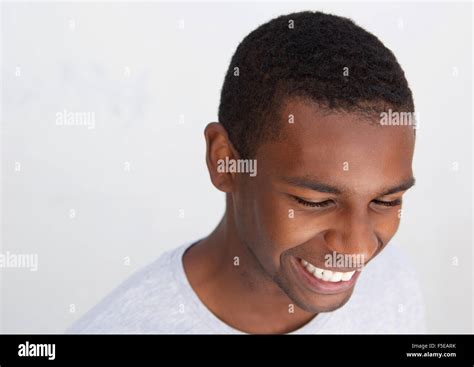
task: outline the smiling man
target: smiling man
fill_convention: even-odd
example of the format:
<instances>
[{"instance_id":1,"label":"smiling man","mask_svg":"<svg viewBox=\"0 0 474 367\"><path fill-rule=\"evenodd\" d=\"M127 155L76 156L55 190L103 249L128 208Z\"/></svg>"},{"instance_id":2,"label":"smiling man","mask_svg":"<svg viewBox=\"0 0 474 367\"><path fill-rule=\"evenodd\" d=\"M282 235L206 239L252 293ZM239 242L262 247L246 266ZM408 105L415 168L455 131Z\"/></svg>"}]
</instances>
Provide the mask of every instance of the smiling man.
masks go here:
<instances>
[{"instance_id":1,"label":"smiling man","mask_svg":"<svg viewBox=\"0 0 474 367\"><path fill-rule=\"evenodd\" d=\"M207 165L213 186L226 194L226 211L219 225L208 237L166 253L128 280L69 330L74 333L346 333L403 333L423 331L423 310L415 276L406 260L390 242L399 226L403 194L414 184L412 166L415 138L415 126L381 123L381 113L414 113L413 99L402 69L391 52L374 36L347 19L318 12L299 12L276 18L254 30L239 45L231 61L222 90L218 123L210 123L205 129ZM228 168L231 161L250 162L251 172Z\"/></svg>"}]
</instances>

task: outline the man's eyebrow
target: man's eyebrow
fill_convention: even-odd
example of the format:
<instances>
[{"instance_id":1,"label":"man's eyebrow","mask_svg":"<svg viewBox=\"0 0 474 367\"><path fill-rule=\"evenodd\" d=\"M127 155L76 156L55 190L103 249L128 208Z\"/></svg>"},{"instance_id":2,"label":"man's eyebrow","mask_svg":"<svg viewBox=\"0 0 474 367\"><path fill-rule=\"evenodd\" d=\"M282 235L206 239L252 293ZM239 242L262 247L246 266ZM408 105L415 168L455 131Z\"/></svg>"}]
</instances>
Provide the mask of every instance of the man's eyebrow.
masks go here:
<instances>
[{"instance_id":1,"label":"man's eyebrow","mask_svg":"<svg viewBox=\"0 0 474 367\"><path fill-rule=\"evenodd\" d=\"M309 178L303 177L282 177L283 181L288 184L305 188L324 193L340 194L347 190L338 188L338 187ZM395 186L382 190L378 197L385 196L399 192L407 190L411 187L415 185L415 178L411 176L411 178Z\"/></svg>"},{"instance_id":2,"label":"man's eyebrow","mask_svg":"<svg viewBox=\"0 0 474 367\"><path fill-rule=\"evenodd\" d=\"M283 181L288 184L305 188L324 193L340 194L343 191L334 186L324 183L316 181L316 180L304 177L282 177Z\"/></svg>"},{"instance_id":3,"label":"man's eyebrow","mask_svg":"<svg viewBox=\"0 0 474 367\"><path fill-rule=\"evenodd\" d=\"M415 179L416 178L412 177L411 178L404 182L393 187L383 190L383 192L378 196L385 196L399 192L407 190L413 186L415 185Z\"/></svg>"}]
</instances>

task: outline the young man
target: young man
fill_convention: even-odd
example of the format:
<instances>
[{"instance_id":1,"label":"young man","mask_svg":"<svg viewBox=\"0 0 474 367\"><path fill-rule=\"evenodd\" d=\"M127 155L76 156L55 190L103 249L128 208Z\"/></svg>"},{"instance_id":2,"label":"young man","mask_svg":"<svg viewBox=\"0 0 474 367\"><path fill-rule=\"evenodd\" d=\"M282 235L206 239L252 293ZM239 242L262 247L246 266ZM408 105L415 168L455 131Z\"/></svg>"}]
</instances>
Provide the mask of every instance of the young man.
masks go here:
<instances>
[{"instance_id":1,"label":"young man","mask_svg":"<svg viewBox=\"0 0 474 367\"><path fill-rule=\"evenodd\" d=\"M423 311L414 275L399 252L388 243L399 227L402 196L413 185L412 162L415 139L414 125L387 122L385 116L415 112L412 95L402 70L392 53L374 36L347 19L318 12L299 12L276 18L256 29L243 40L234 54L223 85L219 113L219 122L206 126L207 164L211 180L216 188L226 193L226 212L218 226L208 237L165 254L124 283L69 330L74 333L401 333L423 332Z\"/></svg>"}]
</instances>

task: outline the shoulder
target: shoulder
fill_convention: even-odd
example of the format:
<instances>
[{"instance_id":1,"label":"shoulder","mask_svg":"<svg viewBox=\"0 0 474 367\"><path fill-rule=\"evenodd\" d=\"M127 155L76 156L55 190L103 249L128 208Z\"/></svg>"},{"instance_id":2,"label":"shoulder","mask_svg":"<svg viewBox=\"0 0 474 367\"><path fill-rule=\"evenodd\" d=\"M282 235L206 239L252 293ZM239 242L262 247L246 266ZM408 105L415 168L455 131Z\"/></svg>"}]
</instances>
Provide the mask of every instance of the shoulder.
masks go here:
<instances>
[{"instance_id":1,"label":"shoulder","mask_svg":"<svg viewBox=\"0 0 474 367\"><path fill-rule=\"evenodd\" d=\"M167 329L167 321L175 319L180 311L179 306L182 300L180 285L183 280L179 279L180 275L181 257L188 245L183 245L173 250L166 252L153 262L138 271L121 284L98 304L65 331L68 333L76 334L111 333L144 333L159 330L164 333L172 331L171 325Z\"/></svg>"}]
</instances>

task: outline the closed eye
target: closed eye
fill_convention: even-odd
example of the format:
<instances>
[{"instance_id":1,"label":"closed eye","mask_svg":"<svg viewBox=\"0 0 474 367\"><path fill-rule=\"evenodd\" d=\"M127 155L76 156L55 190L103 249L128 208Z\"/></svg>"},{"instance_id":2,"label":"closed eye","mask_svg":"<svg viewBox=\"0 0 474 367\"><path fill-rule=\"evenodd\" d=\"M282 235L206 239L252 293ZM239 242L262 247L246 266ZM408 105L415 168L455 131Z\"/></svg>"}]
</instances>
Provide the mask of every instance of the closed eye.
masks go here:
<instances>
[{"instance_id":1,"label":"closed eye","mask_svg":"<svg viewBox=\"0 0 474 367\"><path fill-rule=\"evenodd\" d=\"M307 201L301 198L294 196L291 197L300 204L305 206L312 207L328 207L333 201L331 200L327 200L319 202L315 202Z\"/></svg>"},{"instance_id":2,"label":"closed eye","mask_svg":"<svg viewBox=\"0 0 474 367\"><path fill-rule=\"evenodd\" d=\"M397 206L401 204L402 202L402 200L401 199L397 199L392 201L391 201L373 200L374 203L378 205L389 207Z\"/></svg>"}]
</instances>

